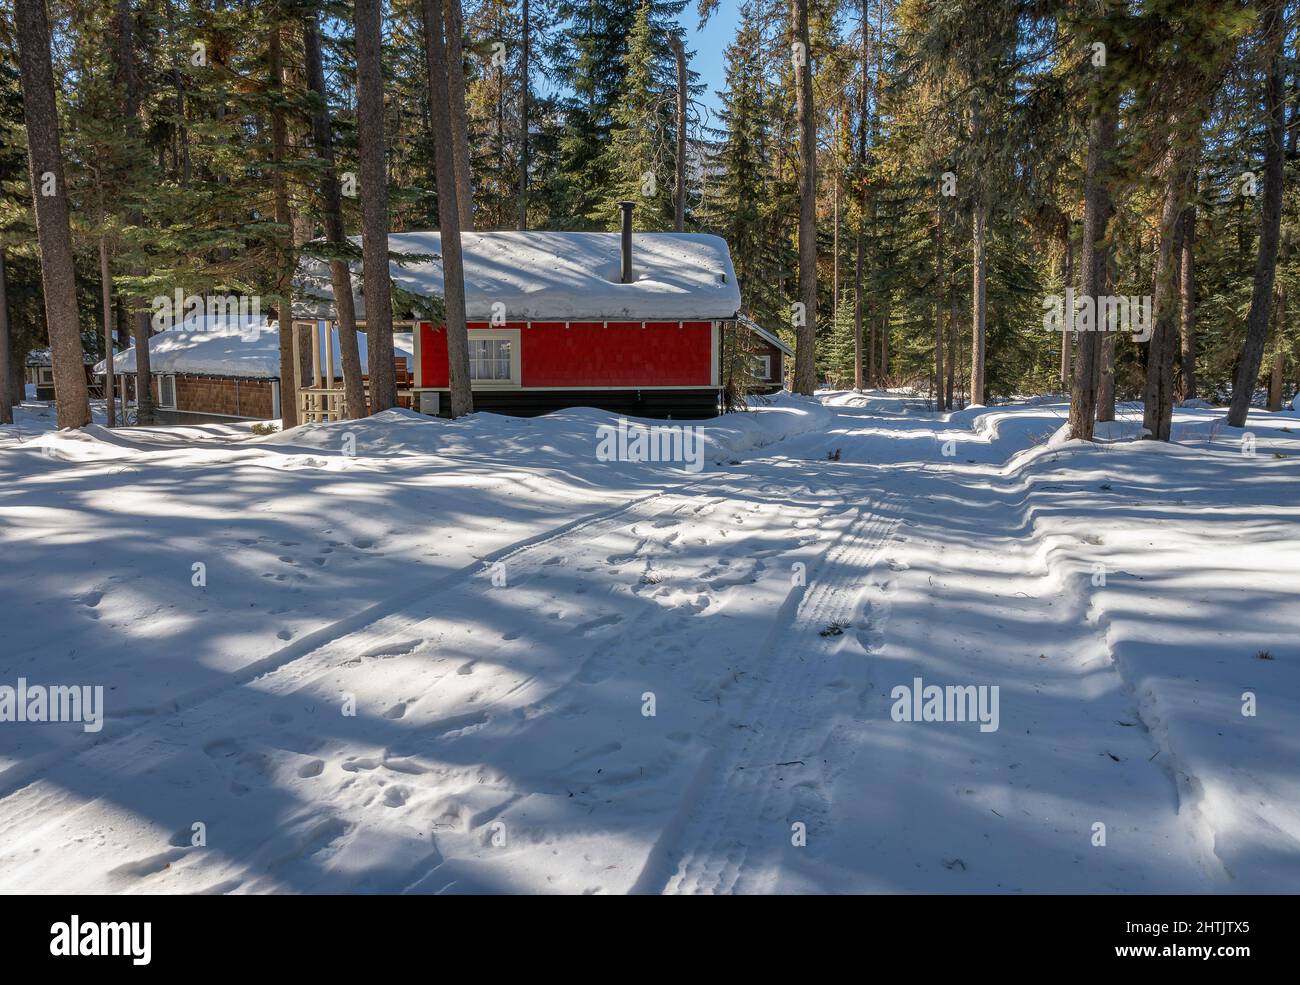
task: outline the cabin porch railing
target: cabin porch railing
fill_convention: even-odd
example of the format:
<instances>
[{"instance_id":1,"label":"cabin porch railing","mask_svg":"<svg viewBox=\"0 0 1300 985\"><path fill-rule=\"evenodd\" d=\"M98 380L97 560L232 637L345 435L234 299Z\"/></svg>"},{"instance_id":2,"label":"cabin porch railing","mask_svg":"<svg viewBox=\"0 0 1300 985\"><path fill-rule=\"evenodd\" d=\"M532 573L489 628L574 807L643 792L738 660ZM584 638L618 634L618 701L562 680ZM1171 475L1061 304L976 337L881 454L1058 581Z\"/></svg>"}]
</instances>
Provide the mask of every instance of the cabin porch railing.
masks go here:
<instances>
[{"instance_id":1,"label":"cabin porch railing","mask_svg":"<svg viewBox=\"0 0 1300 985\"><path fill-rule=\"evenodd\" d=\"M341 387L307 387L298 391L298 413L300 423L312 423L340 421L346 418L346 409L345 390Z\"/></svg>"},{"instance_id":2,"label":"cabin porch railing","mask_svg":"<svg viewBox=\"0 0 1300 985\"><path fill-rule=\"evenodd\" d=\"M303 423L333 422L347 419L345 387L337 383L333 373L334 362L331 323L327 321L296 321L292 322L295 385L297 394L299 419ZM310 378L304 381L301 368L304 360L299 356L305 344L310 347Z\"/></svg>"}]
</instances>

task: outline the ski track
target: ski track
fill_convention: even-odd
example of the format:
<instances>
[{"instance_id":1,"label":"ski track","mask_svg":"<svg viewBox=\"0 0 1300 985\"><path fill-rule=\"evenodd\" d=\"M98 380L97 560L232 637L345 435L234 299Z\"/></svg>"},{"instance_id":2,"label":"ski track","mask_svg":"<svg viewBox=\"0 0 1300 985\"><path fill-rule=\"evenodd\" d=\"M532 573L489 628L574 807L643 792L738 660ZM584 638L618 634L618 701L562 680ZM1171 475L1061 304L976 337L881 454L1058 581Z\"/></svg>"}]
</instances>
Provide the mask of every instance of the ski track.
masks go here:
<instances>
[{"instance_id":1,"label":"ski track","mask_svg":"<svg viewBox=\"0 0 1300 985\"><path fill-rule=\"evenodd\" d=\"M779 625L758 657L767 668L763 684L752 695L739 728L730 729L730 740L705 766L706 774L693 786L700 800L684 802L681 834L673 830L675 845L657 854L655 862L671 864L672 872L665 881L649 869L638 886L639 891L675 894L705 894L760 891L770 883L782 846L790 844L792 822L813 820L794 809L817 799L825 765L817 759L836 723L816 703L797 700L803 696L817 696L839 676L831 654L865 631L870 605L864 604L876 558L900 521L895 500L887 497L863 509L808 574L811 587L805 591L792 619ZM822 635L832 624L843 628L839 635Z\"/></svg>"}]
</instances>

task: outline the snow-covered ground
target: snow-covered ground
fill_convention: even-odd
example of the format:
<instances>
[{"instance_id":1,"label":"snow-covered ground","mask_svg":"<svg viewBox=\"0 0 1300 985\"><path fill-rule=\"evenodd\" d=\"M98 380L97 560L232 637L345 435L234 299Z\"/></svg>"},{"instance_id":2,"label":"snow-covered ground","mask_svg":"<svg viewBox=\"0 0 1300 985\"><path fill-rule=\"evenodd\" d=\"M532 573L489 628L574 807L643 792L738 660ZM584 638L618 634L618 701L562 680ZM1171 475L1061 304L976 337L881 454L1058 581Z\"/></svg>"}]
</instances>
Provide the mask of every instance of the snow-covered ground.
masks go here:
<instances>
[{"instance_id":1,"label":"snow-covered ground","mask_svg":"<svg viewBox=\"0 0 1300 985\"><path fill-rule=\"evenodd\" d=\"M1300 875L1300 428L1296 413L1252 415L1247 442L1211 408L1179 409L1173 444L1129 441L1141 411L1129 406L1096 446L1061 440L1064 404L1040 401L936 416L901 393L780 397L752 413L705 423L705 469L599 460L599 427L615 419L586 409L528 421L481 414L454 424L400 412L258 438L244 424L54 433L50 409L29 403L0 435L0 685L103 685L106 719L99 733L76 723L0 722L0 890L86 892L1238 892L1295 891ZM897 721L897 693L920 677L924 685L998 687L995 717L979 722Z\"/></svg>"}]
</instances>

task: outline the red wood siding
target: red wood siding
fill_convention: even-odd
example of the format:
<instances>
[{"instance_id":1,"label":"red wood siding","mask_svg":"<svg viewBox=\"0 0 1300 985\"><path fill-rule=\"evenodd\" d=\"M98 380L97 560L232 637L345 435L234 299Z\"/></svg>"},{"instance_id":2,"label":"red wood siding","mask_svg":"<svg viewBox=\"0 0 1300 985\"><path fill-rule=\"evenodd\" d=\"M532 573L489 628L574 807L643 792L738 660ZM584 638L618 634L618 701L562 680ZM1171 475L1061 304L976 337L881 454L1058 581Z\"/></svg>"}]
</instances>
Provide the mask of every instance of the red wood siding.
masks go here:
<instances>
[{"instance_id":1,"label":"red wood siding","mask_svg":"<svg viewBox=\"0 0 1300 985\"><path fill-rule=\"evenodd\" d=\"M499 327L472 322L469 330L488 327L521 329L521 386L526 387L667 387L711 385L713 333L710 321L688 322L613 322L529 323L508 323ZM448 386L446 343L442 327L420 326L421 386L433 388Z\"/></svg>"}]
</instances>

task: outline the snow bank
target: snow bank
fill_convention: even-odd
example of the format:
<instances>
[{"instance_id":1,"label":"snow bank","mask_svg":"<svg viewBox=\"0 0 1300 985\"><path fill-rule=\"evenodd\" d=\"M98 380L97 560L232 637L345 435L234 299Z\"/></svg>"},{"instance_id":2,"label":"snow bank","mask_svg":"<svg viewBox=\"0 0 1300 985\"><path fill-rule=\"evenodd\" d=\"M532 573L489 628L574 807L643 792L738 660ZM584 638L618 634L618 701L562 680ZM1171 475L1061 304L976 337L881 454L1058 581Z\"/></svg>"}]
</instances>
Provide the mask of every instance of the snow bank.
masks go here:
<instances>
[{"instance_id":1,"label":"snow bank","mask_svg":"<svg viewBox=\"0 0 1300 985\"><path fill-rule=\"evenodd\" d=\"M601 428L617 427L620 421L647 428L696 428L703 439L705 461L725 465L731 458L826 426L834 417L819 400L782 393L753 401L750 410L701 421L672 421L659 419L624 417L591 408L572 408L533 418L519 418L480 412L455 422L398 408L358 421L306 425L250 441L266 446L321 451L337 450L349 435L357 454L369 457L423 455L526 461L573 467L603 467L595 458ZM663 469L663 463L645 463L648 468ZM638 463L618 463L619 468Z\"/></svg>"}]
</instances>

